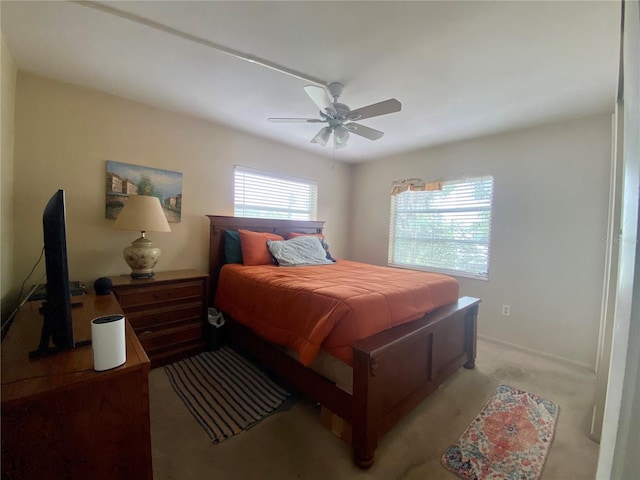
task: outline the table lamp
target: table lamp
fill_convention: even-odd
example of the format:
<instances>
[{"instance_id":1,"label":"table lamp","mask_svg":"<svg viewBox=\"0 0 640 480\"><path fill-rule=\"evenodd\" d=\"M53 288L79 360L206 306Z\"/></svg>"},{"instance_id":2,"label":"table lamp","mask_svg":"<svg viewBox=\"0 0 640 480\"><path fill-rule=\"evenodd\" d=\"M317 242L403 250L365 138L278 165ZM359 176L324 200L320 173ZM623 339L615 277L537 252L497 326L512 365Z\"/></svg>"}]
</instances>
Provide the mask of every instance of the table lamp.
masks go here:
<instances>
[{"instance_id":1,"label":"table lamp","mask_svg":"<svg viewBox=\"0 0 640 480\"><path fill-rule=\"evenodd\" d=\"M160 248L156 247L146 236L146 231L167 232L171 231L165 215L158 198L144 195L131 195L127 200L112 228L116 229L141 231L141 237L132 242L132 244L123 250L125 260L132 270L131 278L151 278L154 274L153 270L157 263L161 253Z\"/></svg>"}]
</instances>

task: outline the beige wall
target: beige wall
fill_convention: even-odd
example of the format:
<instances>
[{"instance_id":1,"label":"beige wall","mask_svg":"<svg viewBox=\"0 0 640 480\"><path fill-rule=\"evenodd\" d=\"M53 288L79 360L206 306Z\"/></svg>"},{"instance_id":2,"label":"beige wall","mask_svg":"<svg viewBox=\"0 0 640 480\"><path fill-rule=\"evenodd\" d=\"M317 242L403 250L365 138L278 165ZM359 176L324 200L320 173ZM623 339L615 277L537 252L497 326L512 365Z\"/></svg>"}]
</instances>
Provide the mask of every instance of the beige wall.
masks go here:
<instances>
[{"instance_id":1,"label":"beige wall","mask_svg":"<svg viewBox=\"0 0 640 480\"><path fill-rule=\"evenodd\" d=\"M347 212L343 209L347 199L351 168L344 164L297 150L215 124L25 73L19 71L16 98L15 172L14 199L16 213L15 224L15 273L12 286L17 287L38 258L42 244L41 214L47 201L58 188L66 190L67 208L67 235L70 278L88 282L89 288L99 276L123 274L129 271L122 257L122 249L140 235L133 232L112 230L113 221L104 218L106 160L111 160L182 172L183 177L182 223L171 223L172 233L149 233L149 237L162 249L162 256L156 270L191 268L206 270L208 263L208 214L233 215L233 167L237 164L313 179L319 182L318 218L326 221L326 231L335 255L344 255L346 250Z\"/></svg>"},{"instance_id":2,"label":"beige wall","mask_svg":"<svg viewBox=\"0 0 640 480\"><path fill-rule=\"evenodd\" d=\"M603 115L428 149L359 165L354 172L351 231L353 259L383 265L387 263L390 199L389 192L391 181L398 178L460 178L491 174L494 178L494 200L489 281L460 278L462 294L481 298L479 334L502 341L529 348L593 367L595 363L602 292L611 151L611 116ZM511 305L511 316L501 316L502 304Z\"/></svg>"},{"instance_id":3,"label":"beige wall","mask_svg":"<svg viewBox=\"0 0 640 480\"><path fill-rule=\"evenodd\" d=\"M0 104L1 145L0 160L0 270L0 286L2 319L6 317L15 306L15 294L12 287L12 280L14 268L13 253L13 193L14 161L14 111L17 69L14 61L5 43L4 38L0 36L1 43L0 48L1 72L0 85L1 89Z\"/></svg>"}]
</instances>

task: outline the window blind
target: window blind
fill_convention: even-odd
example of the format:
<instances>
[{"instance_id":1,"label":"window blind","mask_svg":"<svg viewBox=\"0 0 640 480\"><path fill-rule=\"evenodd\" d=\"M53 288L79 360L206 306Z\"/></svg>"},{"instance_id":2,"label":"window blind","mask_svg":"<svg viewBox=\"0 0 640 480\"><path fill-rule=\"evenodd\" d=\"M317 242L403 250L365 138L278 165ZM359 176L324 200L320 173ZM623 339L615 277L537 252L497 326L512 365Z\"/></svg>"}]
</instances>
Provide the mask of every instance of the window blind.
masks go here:
<instances>
[{"instance_id":1,"label":"window blind","mask_svg":"<svg viewBox=\"0 0 640 480\"><path fill-rule=\"evenodd\" d=\"M270 173L236 165L235 170L234 208L235 216L244 217L308 220L315 220L317 213L317 181Z\"/></svg>"},{"instance_id":2,"label":"window blind","mask_svg":"<svg viewBox=\"0 0 640 480\"><path fill-rule=\"evenodd\" d=\"M422 268L454 274L460 274L477 278L488 278L493 194L493 178L489 176L461 181L444 182L442 190L432 191L416 191L408 190L396 195L392 196L389 251L389 264L413 268Z\"/></svg>"}]
</instances>

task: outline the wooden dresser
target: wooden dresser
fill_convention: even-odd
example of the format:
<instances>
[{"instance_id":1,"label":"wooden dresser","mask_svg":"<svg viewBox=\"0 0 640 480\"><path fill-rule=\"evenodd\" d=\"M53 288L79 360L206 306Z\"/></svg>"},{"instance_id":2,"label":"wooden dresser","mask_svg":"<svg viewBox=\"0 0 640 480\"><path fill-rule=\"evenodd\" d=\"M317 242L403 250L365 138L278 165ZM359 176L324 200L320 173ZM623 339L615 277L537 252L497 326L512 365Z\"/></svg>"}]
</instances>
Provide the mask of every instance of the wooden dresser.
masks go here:
<instances>
[{"instance_id":1,"label":"wooden dresser","mask_svg":"<svg viewBox=\"0 0 640 480\"><path fill-rule=\"evenodd\" d=\"M2 450L2 478L23 480L47 478L74 479L153 479L150 436L148 376L150 365L149 360L130 326L126 324L126 363L109 371L99 372L93 371L93 352L91 346L81 347L44 358L29 360L28 353L38 347L43 318L39 313L40 301L32 301L22 307L2 344L1 404ZM75 342L91 339L90 321L95 317L123 312L113 295L97 296L91 294L73 298L73 302L82 301L82 306L72 309Z\"/></svg>"},{"instance_id":2,"label":"wooden dresser","mask_svg":"<svg viewBox=\"0 0 640 480\"><path fill-rule=\"evenodd\" d=\"M206 325L208 301L208 274L193 270L182 270L178 271L158 272L151 279L133 279L128 275L112 277L113 290L126 316L150 359L153 368L157 367L205 350L207 345L206 338Z\"/></svg>"}]
</instances>

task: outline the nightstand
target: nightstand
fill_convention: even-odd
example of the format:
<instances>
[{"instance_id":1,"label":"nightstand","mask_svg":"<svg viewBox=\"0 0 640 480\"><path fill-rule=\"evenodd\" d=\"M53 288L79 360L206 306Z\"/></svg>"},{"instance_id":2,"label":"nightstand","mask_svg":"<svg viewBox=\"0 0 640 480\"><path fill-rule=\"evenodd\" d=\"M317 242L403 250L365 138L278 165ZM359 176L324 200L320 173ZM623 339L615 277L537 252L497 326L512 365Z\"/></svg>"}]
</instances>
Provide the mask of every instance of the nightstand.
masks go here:
<instances>
[{"instance_id":1,"label":"nightstand","mask_svg":"<svg viewBox=\"0 0 640 480\"><path fill-rule=\"evenodd\" d=\"M151 279L134 279L127 275L112 277L113 291L127 318L149 358L153 368L169 363L205 350L207 346L206 328L208 300L208 286L209 278L207 274L194 270L180 270L178 271L157 272Z\"/></svg>"}]
</instances>

